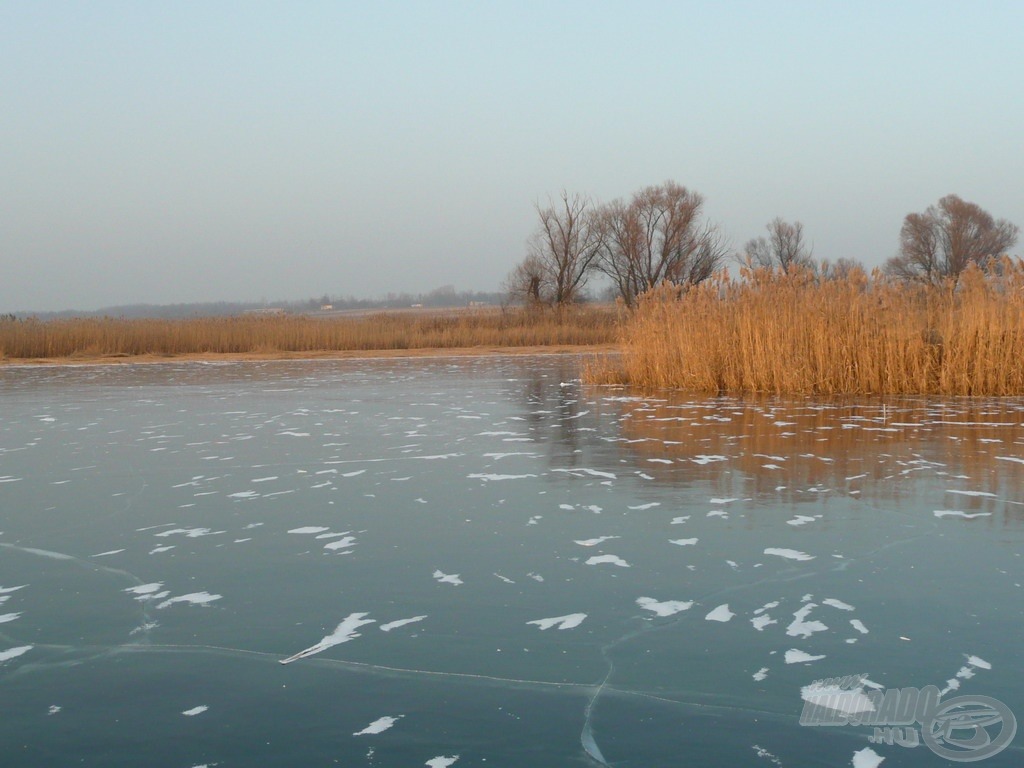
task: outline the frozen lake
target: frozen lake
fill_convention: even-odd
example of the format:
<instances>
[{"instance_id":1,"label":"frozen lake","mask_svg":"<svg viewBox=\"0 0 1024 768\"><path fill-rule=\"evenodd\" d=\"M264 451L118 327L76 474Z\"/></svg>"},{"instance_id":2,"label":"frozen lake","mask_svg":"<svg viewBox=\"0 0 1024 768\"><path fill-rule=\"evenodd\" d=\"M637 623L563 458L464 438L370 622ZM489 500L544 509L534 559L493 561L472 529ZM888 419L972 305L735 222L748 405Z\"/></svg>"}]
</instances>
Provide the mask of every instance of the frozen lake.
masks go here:
<instances>
[{"instance_id":1,"label":"frozen lake","mask_svg":"<svg viewBox=\"0 0 1024 768\"><path fill-rule=\"evenodd\" d=\"M1019 659L1024 613L1024 402L951 399L845 400L704 398L580 386L576 359L555 356L19 368L0 368L0 734L4 765L167 766L622 766L869 766L948 765L926 746L871 743L871 725L812 727L799 723L814 683L837 677L850 702L878 689L938 687L943 696L990 696L1024 718L1024 666ZM1019 766L1024 760L1020 736L981 766Z\"/></svg>"}]
</instances>

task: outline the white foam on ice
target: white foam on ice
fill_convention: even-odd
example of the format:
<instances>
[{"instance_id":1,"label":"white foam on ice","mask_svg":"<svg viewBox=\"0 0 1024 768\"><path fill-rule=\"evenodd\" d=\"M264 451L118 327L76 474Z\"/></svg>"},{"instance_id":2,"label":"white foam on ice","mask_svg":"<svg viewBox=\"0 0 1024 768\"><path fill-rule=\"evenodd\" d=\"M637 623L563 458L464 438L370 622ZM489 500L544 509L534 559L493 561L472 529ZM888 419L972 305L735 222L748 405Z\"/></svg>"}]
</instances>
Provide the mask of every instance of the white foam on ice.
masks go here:
<instances>
[{"instance_id":1,"label":"white foam on ice","mask_svg":"<svg viewBox=\"0 0 1024 768\"><path fill-rule=\"evenodd\" d=\"M782 548L766 548L763 554L773 555L788 559L803 561L811 560L816 557L797 550Z\"/></svg>"},{"instance_id":2,"label":"white foam on ice","mask_svg":"<svg viewBox=\"0 0 1024 768\"><path fill-rule=\"evenodd\" d=\"M445 583L457 586L463 584L463 582L459 576L459 574L446 574L439 570L435 570L432 577L440 583Z\"/></svg>"},{"instance_id":3,"label":"white foam on ice","mask_svg":"<svg viewBox=\"0 0 1024 768\"><path fill-rule=\"evenodd\" d=\"M688 609L692 607L695 601L658 601L653 598L647 597L639 597L635 602L642 608L653 612L660 617L667 617Z\"/></svg>"},{"instance_id":4,"label":"white foam on ice","mask_svg":"<svg viewBox=\"0 0 1024 768\"><path fill-rule=\"evenodd\" d=\"M398 620L379 625L380 631L388 632L403 626L421 621L428 617L425 615L404 619Z\"/></svg>"},{"instance_id":5,"label":"white foam on ice","mask_svg":"<svg viewBox=\"0 0 1024 768\"><path fill-rule=\"evenodd\" d=\"M560 631L577 627L587 618L587 614L583 613L575 613L563 616L527 621L527 625L536 625L542 630L546 630L556 626Z\"/></svg>"},{"instance_id":6,"label":"white foam on ice","mask_svg":"<svg viewBox=\"0 0 1024 768\"><path fill-rule=\"evenodd\" d=\"M715 608L705 616L705 620L720 622L729 622L735 615L729 608L728 604L722 604Z\"/></svg>"},{"instance_id":7,"label":"white foam on ice","mask_svg":"<svg viewBox=\"0 0 1024 768\"><path fill-rule=\"evenodd\" d=\"M222 596L203 591L204 592L191 593L167 599L157 605L156 609L163 609L177 603L182 603L205 606L212 602L222 598Z\"/></svg>"},{"instance_id":8,"label":"white foam on ice","mask_svg":"<svg viewBox=\"0 0 1024 768\"><path fill-rule=\"evenodd\" d=\"M784 660L786 664L802 663L811 662L825 658L825 655L812 655L797 649L790 649L785 652Z\"/></svg>"},{"instance_id":9,"label":"white foam on ice","mask_svg":"<svg viewBox=\"0 0 1024 768\"><path fill-rule=\"evenodd\" d=\"M630 567L630 565L623 559L615 555L606 554L604 555L596 555L589 558L586 562L587 565L610 564L622 567Z\"/></svg>"},{"instance_id":10,"label":"white foam on ice","mask_svg":"<svg viewBox=\"0 0 1024 768\"><path fill-rule=\"evenodd\" d=\"M329 648L352 640L362 635L356 631L360 626L376 623L376 620L366 619L367 613L352 613L339 623L335 630L315 644L285 659L280 660L280 664L287 664L319 653Z\"/></svg>"},{"instance_id":11,"label":"white foam on ice","mask_svg":"<svg viewBox=\"0 0 1024 768\"><path fill-rule=\"evenodd\" d=\"M392 716L384 716L374 721L360 731L353 733L354 736L369 735L375 735L383 732L394 726L402 716L402 715L396 717Z\"/></svg>"}]
</instances>

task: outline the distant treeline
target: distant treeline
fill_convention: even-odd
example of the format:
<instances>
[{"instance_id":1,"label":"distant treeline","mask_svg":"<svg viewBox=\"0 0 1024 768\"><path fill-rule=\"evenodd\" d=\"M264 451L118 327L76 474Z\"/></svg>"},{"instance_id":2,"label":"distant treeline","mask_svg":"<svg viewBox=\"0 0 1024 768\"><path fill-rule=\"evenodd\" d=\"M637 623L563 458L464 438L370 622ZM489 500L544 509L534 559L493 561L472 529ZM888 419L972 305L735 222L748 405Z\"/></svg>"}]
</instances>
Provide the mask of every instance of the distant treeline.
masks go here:
<instances>
[{"instance_id":1,"label":"distant treeline","mask_svg":"<svg viewBox=\"0 0 1024 768\"><path fill-rule=\"evenodd\" d=\"M321 312L323 307L330 306L334 311L392 309L419 305L425 307L459 307L473 304L498 305L506 300L507 294L502 292L458 291L452 286L443 286L425 293L390 293L380 298L358 298L350 296L334 296L326 294L308 299L295 301L205 302L170 304L149 304L143 303L112 306L90 311L70 310L9 314L0 315L0 319L32 317L41 320L95 317L110 317L132 319L152 318L171 319L206 317L229 317L259 310L280 309L290 314Z\"/></svg>"}]
</instances>

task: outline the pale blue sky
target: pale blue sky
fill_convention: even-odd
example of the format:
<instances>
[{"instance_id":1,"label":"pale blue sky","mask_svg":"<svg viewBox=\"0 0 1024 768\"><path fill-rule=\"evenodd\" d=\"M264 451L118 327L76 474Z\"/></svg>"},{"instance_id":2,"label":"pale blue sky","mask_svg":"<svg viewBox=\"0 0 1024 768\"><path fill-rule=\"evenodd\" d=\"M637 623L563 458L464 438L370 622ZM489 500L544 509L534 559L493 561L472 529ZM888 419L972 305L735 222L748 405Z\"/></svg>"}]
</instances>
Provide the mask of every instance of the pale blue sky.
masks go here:
<instances>
[{"instance_id":1,"label":"pale blue sky","mask_svg":"<svg viewBox=\"0 0 1024 768\"><path fill-rule=\"evenodd\" d=\"M460 289L494 290L520 258L535 221L534 204L567 189L608 201L670 178L704 194L707 213L738 248L776 215L803 222L819 258L851 257L875 266L894 253L902 217L954 192L1024 227L1024 2L433 2L66 2L7 0L0 4L0 312L211 300L296 299L325 293L370 296L453 284Z\"/></svg>"}]
</instances>

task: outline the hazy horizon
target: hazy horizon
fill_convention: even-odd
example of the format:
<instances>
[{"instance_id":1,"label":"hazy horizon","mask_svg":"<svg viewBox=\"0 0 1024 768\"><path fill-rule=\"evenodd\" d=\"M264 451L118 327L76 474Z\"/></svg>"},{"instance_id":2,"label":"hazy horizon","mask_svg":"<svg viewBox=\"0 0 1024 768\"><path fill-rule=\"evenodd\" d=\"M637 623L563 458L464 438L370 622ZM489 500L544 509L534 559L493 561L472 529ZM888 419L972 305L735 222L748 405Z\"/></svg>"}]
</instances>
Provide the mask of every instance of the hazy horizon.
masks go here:
<instances>
[{"instance_id":1,"label":"hazy horizon","mask_svg":"<svg viewBox=\"0 0 1024 768\"><path fill-rule=\"evenodd\" d=\"M0 94L0 233L0 313L159 304L425 292L449 283L459 290L494 291L522 256L536 220L534 205L568 189L607 202L669 178L705 195L706 213L738 249L776 216L801 221L819 259L854 258L874 267L895 253L901 219L952 192L1024 227L1024 155L1019 149L1024 107L1018 98L1024 5L1016 2L790 3L350 3L68 3L43 1L0 5L0 69L8 76Z\"/></svg>"}]
</instances>

